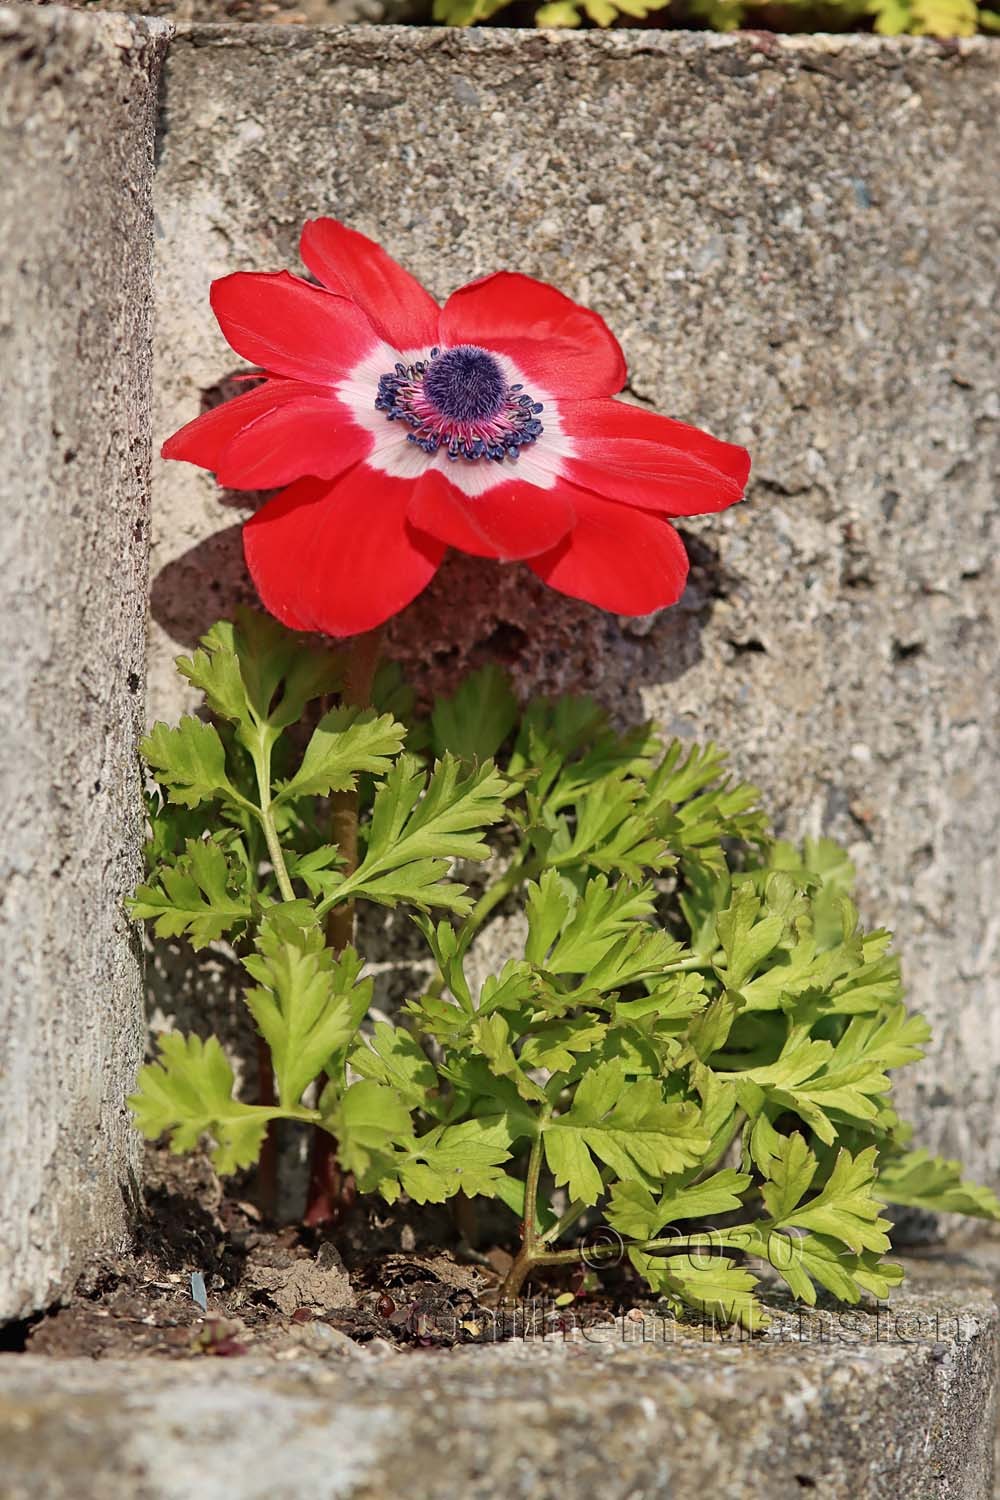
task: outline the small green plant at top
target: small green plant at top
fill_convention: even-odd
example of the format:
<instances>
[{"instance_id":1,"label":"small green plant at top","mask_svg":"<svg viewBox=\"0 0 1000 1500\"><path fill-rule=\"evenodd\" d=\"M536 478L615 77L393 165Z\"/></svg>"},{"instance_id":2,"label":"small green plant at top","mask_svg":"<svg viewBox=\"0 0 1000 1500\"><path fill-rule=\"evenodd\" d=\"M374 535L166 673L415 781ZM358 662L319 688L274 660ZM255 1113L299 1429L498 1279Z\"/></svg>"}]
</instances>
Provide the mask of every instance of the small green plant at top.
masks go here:
<instances>
[{"instance_id":1,"label":"small green plant at top","mask_svg":"<svg viewBox=\"0 0 1000 1500\"><path fill-rule=\"evenodd\" d=\"M600 27L640 23L669 11L668 26L704 25L720 33L761 26L780 32L840 32L872 28L877 34L955 37L1000 31L1000 12L969 0L787 0L777 5L770 0L675 0L547 0L534 11L535 24L543 28L575 28L587 23ZM433 0L433 20L454 26L467 26L487 22L509 5L513 0Z\"/></svg>"},{"instance_id":2,"label":"small green plant at top","mask_svg":"<svg viewBox=\"0 0 1000 1500\"><path fill-rule=\"evenodd\" d=\"M908 1012L887 931L864 932L850 894L853 872L844 852L825 839L798 849L772 838L754 787L731 779L714 745L660 744L649 725L619 734L589 698L532 701L522 711L497 667L475 673L419 723L396 676L382 672L371 709L314 706L339 691L343 668L334 653L248 610L213 628L179 670L203 694L206 715L155 727L143 745L151 776L149 874L130 907L162 937L234 944L247 971L246 1004L269 1056L275 1084L272 1103L242 1103L219 1040L164 1033L130 1103L140 1130L186 1152L208 1137L220 1173L255 1164L273 1119L308 1121L331 1138L361 1192L439 1203L458 1193L501 1200L521 1223L521 1246L503 1291L514 1299L528 1277L581 1256L571 1237L582 1216L598 1210L648 1284L672 1304L753 1329L765 1323L754 1266L769 1265L805 1303L822 1287L847 1303L886 1295L903 1273L888 1261L887 1202L1000 1219L1000 1201L962 1178L958 1165L910 1148L910 1132L891 1107L891 1072L921 1057L930 1032L922 1017ZM392 1022L368 1020L373 985L353 944L336 951L326 934L332 913L363 901L405 911L424 937L435 975ZM501 906L522 912L524 936L478 987L467 963L482 925ZM360 798L359 850L349 861L329 838L331 797ZM455 865L480 864L485 882L476 898L456 877Z\"/></svg>"}]
</instances>

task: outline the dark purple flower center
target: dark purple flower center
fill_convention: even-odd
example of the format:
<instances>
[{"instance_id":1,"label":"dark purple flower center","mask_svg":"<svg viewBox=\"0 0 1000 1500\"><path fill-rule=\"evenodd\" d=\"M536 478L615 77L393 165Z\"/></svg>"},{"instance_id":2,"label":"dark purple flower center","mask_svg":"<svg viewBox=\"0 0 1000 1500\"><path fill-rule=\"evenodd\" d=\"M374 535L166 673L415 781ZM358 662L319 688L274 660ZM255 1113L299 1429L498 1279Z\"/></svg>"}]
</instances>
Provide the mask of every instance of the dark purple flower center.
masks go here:
<instances>
[{"instance_id":1,"label":"dark purple flower center","mask_svg":"<svg viewBox=\"0 0 1000 1500\"><path fill-rule=\"evenodd\" d=\"M492 418L501 408L507 394L507 383L496 359L486 351L472 346L459 346L443 353L431 362L423 381L424 394L443 416L457 422L472 422Z\"/></svg>"},{"instance_id":2,"label":"dark purple flower center","mask_svg":"<svg viewBox=\"0 0 1000 1500\"><path fill-rule=\"evenodd\" d=\"M445 351L432 349L429 358L408 366L398 363L392 373L381 376L375 406L391 421L402 420L412 428L406 437L432 456L442 447L451 460L517 460L521 448L534 442L544 430L538 416L544 408L517 383L509 384L499 360L487 350L466 344Z\"/></svg>"}]
</instances>

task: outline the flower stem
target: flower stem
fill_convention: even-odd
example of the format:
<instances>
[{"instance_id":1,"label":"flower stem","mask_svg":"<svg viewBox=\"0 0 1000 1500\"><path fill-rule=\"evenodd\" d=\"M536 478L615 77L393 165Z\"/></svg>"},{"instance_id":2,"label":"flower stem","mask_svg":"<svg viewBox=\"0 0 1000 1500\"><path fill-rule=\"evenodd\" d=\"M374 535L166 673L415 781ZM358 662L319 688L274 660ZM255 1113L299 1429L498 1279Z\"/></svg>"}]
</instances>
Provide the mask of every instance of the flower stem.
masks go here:
<instances>
[{"instance_id":1,"label":"flower stem","mask_svg":"<svg viewBox=\"0 0 1000 1500\"><path fill-rule=\"evenodd\" d=\"M268 852L282 899L286 901L294 901L295 894L288 874L283 852L277 833L272 809L271 766L272 742L267 736L267 732L262 730L252 754L258 788L259 809L253 809L258 815L264 834Z\"/></svg>"},{"instance_id":2,"label":"flower stem","mask_svg":"<svg viewBox=\"0 0 1000 1500\"><path fill-rule=\"evenodd\" d=\"M263 791L262 795L262 823L268 850L281 896L284 901L295 901L295 893L288 874L283 852L277 834L270 806L270 795L268 790L267 805L263 805Z\"/></svg>"},{"instance_id":3,"label":"flower stem","mask_svg":"<svg viewBox=\"0 0 1000 1500\"><path fill-rule=\"evenodd\" d=\"M304 1222L312 1228L335 1222L352 1197L353 1181L344 1175L337 1160L337 1142L326 1130L316 1128L312 1144L309 1183ZM353 638L346 649L345 675L341 698L343 705L363 709L369 707L384 631L380 628ZM345 875L353 873L358 863L358 794L356 790L334 793L331 799L331 834L343 862L340 868ZM355 933L355 903L347 901L332 907L327 917L327 939L330 947L339 954L353 942Z\"/></svg>"},{"instance_id":4,"label":"flower stem","mask_svg":"<svg viewBox=\"0 0 1000 1500\"><path fill-rule=\"evenodd\" d=\"M341 697L343 705L363 709L371 706L371 693L380 653L384 630L380 628L353 638L346 652L345 678ZM350 875L356 870L358 861L358 794L356 790L334 793L331 798L331 833L343 861L341 868L344 875ZM354 940L355 908L353 901L346 901L332 908L327 917L327 939L335 952L340 953Z\"/></svg>"},{"instance_id":5,"label":"flower stem","mask_svg":"<svg viewBox=\"0 0 1000 1500\"><path fill-rule=\"evenodd\" d=\"M500 1290L500 1301L505 1304L515 1301L537 1258L536 1247L537 1242L536 1233L537 1198L542 1162L543 1144L542 1140L543 1122L539 1122L538 1132L531 1146L525 1184L525 1199L521 1249L510 1268Z\"/></svg>"},{"instance_id":6,"label":"flower stem","mask_svg":"<svg viewBox=\"0 0 1000 1500\"><path fill-rule=\"evenodd\" d=\"M271 745L263 733L253 758L259 794L259 818L277 884L283 900L290 901L296 899L273 818L271 788ZM259 1162L257 1182L261 1208L266 1217L273 1218L277 1208L278 1186L278 1148L275 1119L268 1122ZM275 1104L273 1065L269 1046L262 1036L257 1036L258 1090L258 1103L269 1107Z\"/></svg>"}]
</instances>

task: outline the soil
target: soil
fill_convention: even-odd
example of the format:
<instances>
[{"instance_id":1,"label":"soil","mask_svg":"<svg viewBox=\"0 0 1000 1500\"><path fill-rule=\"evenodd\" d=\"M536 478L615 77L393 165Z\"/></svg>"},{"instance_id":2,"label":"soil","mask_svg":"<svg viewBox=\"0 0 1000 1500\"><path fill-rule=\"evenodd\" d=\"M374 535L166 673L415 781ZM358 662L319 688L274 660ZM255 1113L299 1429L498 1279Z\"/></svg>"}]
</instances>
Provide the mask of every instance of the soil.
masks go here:
<instances>
[{"instance_id":1,"label":"soil","mask_svg":"<svg viewBox=\"0 0 1000 1500\"><path fill-rule=\"evenodd\" d=\"M650 1299L628 1267L604 1269L600 1283L584 1266L554 1270L511 1313L496 1308L497 1293L516 1245L495 1243L475 1251L464 1250L449 1206L386 1205L371 1199L357 1201L340 1225L328 1232L267 1224L249 1199L227 1195L207 1160L150 1148L147 1159L145 1205L131 1251L90 1265L66 1301L7 1334L7 1347L55 1357L130 1358L257 1357L286 1359L309 1353L332 1357L479 1344L565 1328L570 1314L576 1328L603 1322Z\"/></svg>"}]
</instances>

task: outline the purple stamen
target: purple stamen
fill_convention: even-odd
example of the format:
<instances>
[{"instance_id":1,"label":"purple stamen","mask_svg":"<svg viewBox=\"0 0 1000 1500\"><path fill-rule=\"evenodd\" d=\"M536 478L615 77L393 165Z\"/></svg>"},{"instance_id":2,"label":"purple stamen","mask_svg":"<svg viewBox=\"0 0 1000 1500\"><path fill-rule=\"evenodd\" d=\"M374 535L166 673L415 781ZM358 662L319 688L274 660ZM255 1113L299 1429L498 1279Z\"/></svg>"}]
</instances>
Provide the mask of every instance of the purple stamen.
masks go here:
<instances>
[{"instance_id":1,"label":"purple stamen","mask_svg":"<svg viewBox=\"0 0 1000 1500\"><path fill-rule=\"evenodd\" d=\"M432 456L443 446L450 460L516 461L522 448L534 442L544 430L538 416L544 408L518 384L509 385L498 360L486 350L468 345L445 350L432 349L428 360L418 361L409 367L397 362L393 373L381 376L375 406L389 421L402 420L414 429L406 437Z\"/></svg>"}]
</instances>

